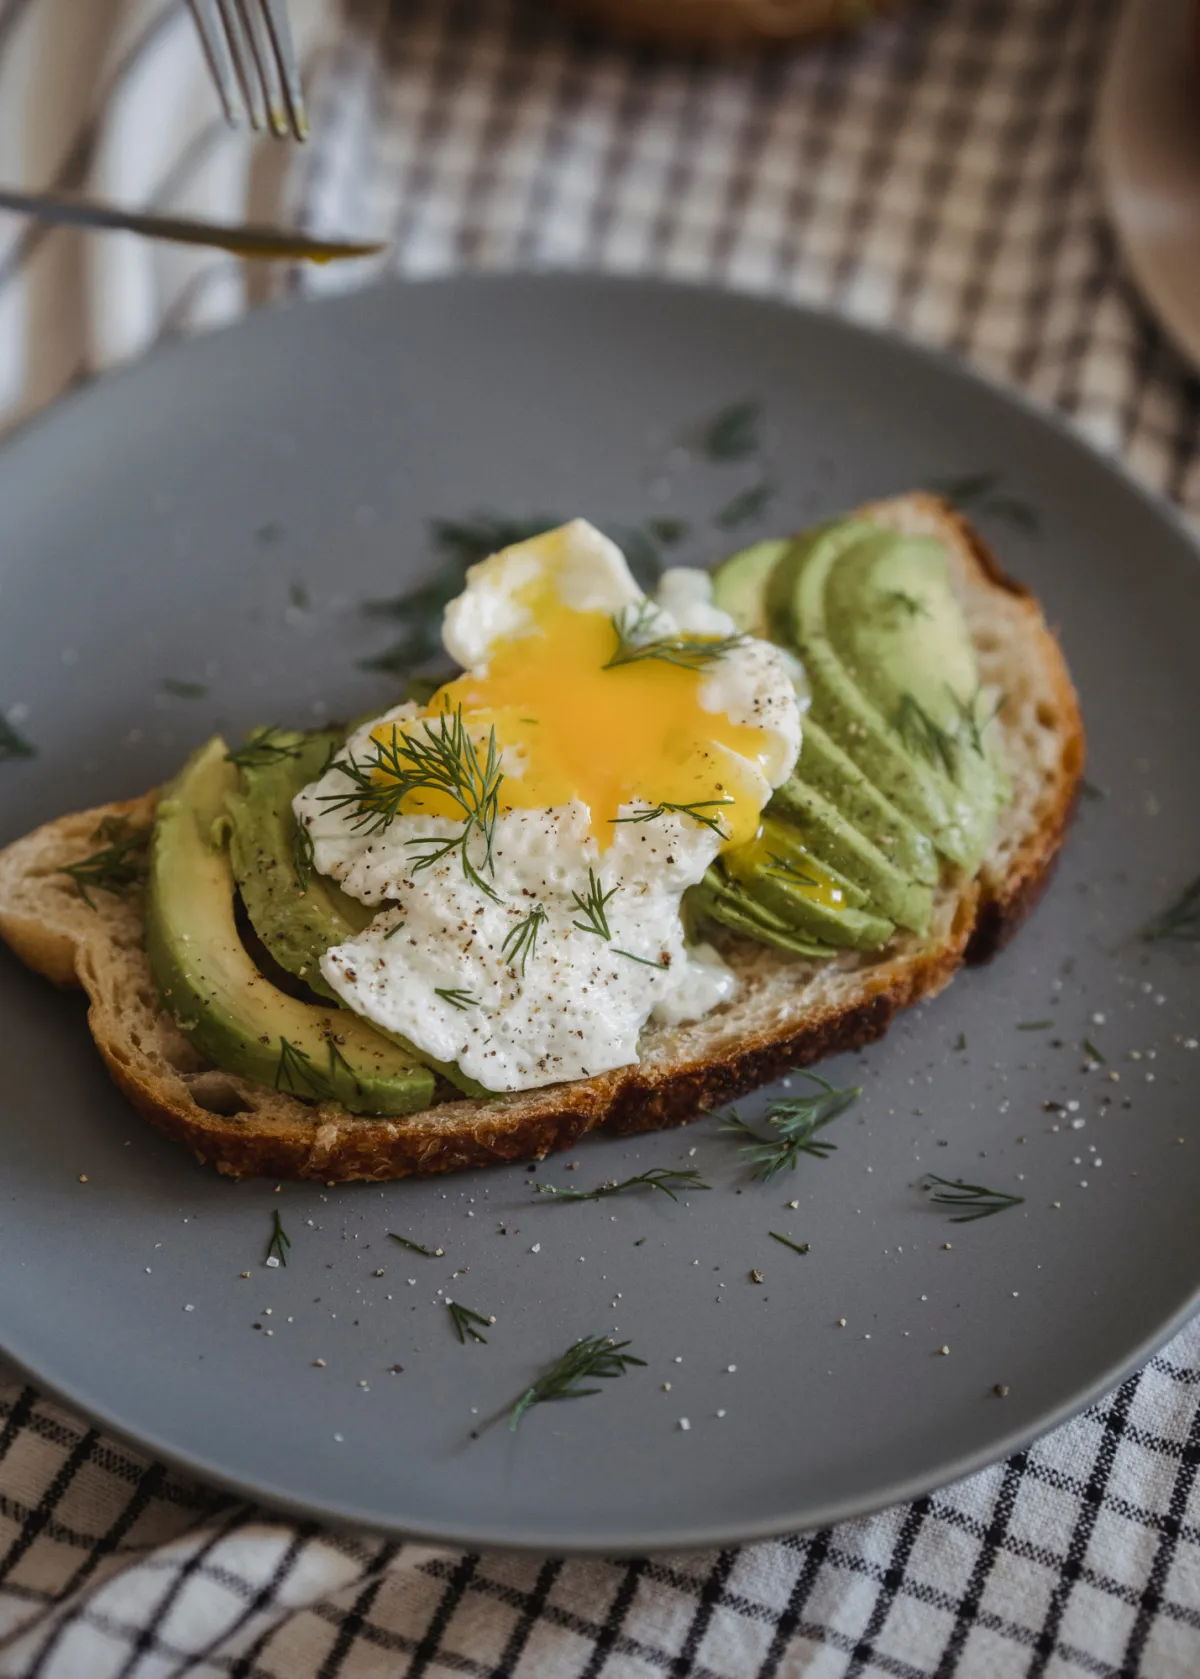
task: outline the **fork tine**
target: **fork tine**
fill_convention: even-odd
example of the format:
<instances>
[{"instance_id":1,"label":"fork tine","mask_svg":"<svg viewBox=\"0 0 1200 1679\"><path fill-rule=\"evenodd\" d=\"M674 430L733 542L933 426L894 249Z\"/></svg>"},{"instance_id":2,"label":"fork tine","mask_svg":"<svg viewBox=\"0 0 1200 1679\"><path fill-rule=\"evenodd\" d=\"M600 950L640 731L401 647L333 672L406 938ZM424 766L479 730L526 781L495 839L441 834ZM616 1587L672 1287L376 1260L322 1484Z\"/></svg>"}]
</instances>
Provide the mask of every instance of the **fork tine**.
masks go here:
<instances>
[{"instance_id":1,"label":"fork tine","mask_svg":"<svg viewBox=\"0 0 1200 1679\"><path fill-rule=\"evenodd\" d=\"M279 66L293 134L300 142L308 138L309 128L301 78L285 0L260 0Z\"/></svg>"},{"instance_id":2,"label":"fork tine","mask_svg":"<svg viewBox=\"0 0 1200 1679\"><path fill-rule=\"evenodd\" d=\"M227 122L235 128L241 125L241 101L238 83L230 56L227 38L214 0L187 0L212 78L217 90Z\"/></svg>"},{"instance_id":3,"label":"fork tine","mask_svg":"<svg viewBox=\"0 0 1200 1679\"><path fill-rule=\"evenodd\" d=\"M214 0L223 22L231 56L235 66L252 126L258 132L267 127L267 117L262 88L252 48L247 35L237 0Z\"/></svg>"},{"instance_id":4,"label":"fork tine","mask_svg":"<svg viewBox=\"0 0 1200 1679\"><path fill-rule=\"evenodd\" d=\"M268 122L272 133L276 138L286 139L289 134L289 124L282 83L272 41L261 5L257 0L237 0L257 69L259 81L265 98Z\"/></svg>"}]
</instances>

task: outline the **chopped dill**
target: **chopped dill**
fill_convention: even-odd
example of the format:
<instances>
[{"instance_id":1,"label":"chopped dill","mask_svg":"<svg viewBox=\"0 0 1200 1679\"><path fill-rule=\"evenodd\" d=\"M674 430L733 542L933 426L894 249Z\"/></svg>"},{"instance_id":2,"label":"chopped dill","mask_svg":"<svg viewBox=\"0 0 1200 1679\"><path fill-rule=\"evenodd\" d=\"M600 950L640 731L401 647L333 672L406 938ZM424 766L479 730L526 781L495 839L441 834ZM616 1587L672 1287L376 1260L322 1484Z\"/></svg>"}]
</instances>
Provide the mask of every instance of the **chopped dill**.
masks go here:
<instances>
[{"instance_id":1,"label":"chopped dill","mask_svg":"<svg viewBox=\"0 0 1200 1679\"><path fill-rule=\"evenodd\" d=\"M756 400L743 400L728 406L711 418L703 428L700 435L700 446L710 460L726 462L743 460L755 454L760 446L761 405Z\"/></svg>"},{"instance_id":2,"label":"chopped dill","mask_svg":"<svg viewBox=\"0 0 1200 1679\"><path fill-rule=\"evenodd\" d=\"M285 1269L288 1263L287 1252L292 1242L283 1228L278 1209L272 1209L272 1233L267 1247L265 1259L268 1263L274 1258Z\"/></svg>"},{"instance_id":3,"label":"chopped dill","mask_svg":"<svg viewBox=\"0 0 1200 1679\"><path fill-rule=\"evenodd\" d=\"M242 768L253 769L269 767L275 764L295 758L302 752L304 745L302 740L285 741L277 738L285 732L274 726L267 726L251 732L242 747L226 753L226 761Z\"/></svg>"},{"instance_id":4,"label":"chopped dill","mask_svg":"<svg viewBox=\"0 0 1200 1679\"><path fill-rule=\"evenodd\" d=\"M493 1324L494 1319L480 1314L454 1301L446 1301L454 1330L460 1343L465 1345L468 1337L479 1343L486 1344L487 1338L479 1331Z\"/></svg>"},{"instance_id":5,"label":"chopped dill","mask_svg":"<svg viewBox=\"0 0 1200 1679\"><path fill-rule=\"evenodd\" d=\"M1200 941L1200 876L1188 885L1177 899L1145 928L1142 937L1148 941L1171 940L1193 942Z\"/></svg>"},{"instance_id":6,"label":"chopped dill","mask_svg":"<svg viewBox=\"0 0 1200 1679\"><path fill-rule=\"evenodd\" d=\"M292 847L293 864L303 894L307 892L315 865L314 849L310 830L304 822L296 821L294 828Z\"/></svg>"},{"instance_id":7,"label":"chopped dill","mask_svg":"<svg viewBox=\"0 0 1200 1679\"><path fill-rule=\"evenodd\" d=\"M350 1079L358 1093L362 1095L362 1085L352 1066L338 1048L331 1033L327 1038L327 1044L329 1064L329 1075L331 1090L339 1069Z\"/></svg>"},{"instance_id":8,"label":"chopped dill","mask_svg":"<svg viewBox=\"0 0 1200 1679\"><path fill-rule=\"evenodd\" d=\"M807 1095L773 1101L767 1108L764 1119L775 1135L768 1138L741 1119L734 1109L725 1116L722 1130L742 1136L744 1153L759 1181L770 1181L780 1170L797 1168L801 1152L825 1159L837 1146L815 1134L850 1108L861 1094L861 1087L836 1088L822 1077L810 1071L804 1071L802 1075L818 1087Z\"/></svg>"},{"instance_id":9,"label":"chopped dill","mask_svg":"<svg viewBox=\"0 0 1200 1679\"><path fill-rule=\"evenodd\" d=\"M36 757L36 748L0 713L0 762Z\"/></svg>"},{"instance_id":10,"label":"chopped dill","mask_svg":"<svg viewBox=\"0 0 1200 1679\"><path fill-rule=\"evenodd\" d=\"M1024 1203L1024 1197L990 1189L984 1186L949 1180L929 1173L927 1179L933 1203L956 1212L950 1221L956 1223L976 1221Z\"/></svg>"},{"instance_id":11,"label":"chopped dill","mask_svg":"<svg viewBox=\"0 0 1200 1679\"><path fill-rule=\"evenodd\" d=\"M536 954L537 937L548 916L542 904L536 904L529 913L512 927L506 936L501 947L501 955L511 968L518 968L523 979L529 958Z\"/></svg>"},{"instance_id":12,"label":"chopped dill","mask_svg":"<svg viewBox=\"0 0 1200 1679\"><path fill-rule=\"evenodd\" d=\"M665 953L660 952L660 960L656 961L637 955L630 951L613 946L614 954L620 955L639 964L663 971L669 970L670 962Z\"/></svg>"},{"instance_id":13,"label":"chopped dill","mask_svg":"<svg viewBox=\"0 0 1200 1679\"><path fill-rule=\"evenodd\" d=\"M768 1231L770 1237L800 1255L806 1255L810 1250L810 1243L797 1244L789 1238L777 1232Z\"/></svg>"},{"instance_id":14,"label":"chopped dill","mask_svg":"<svg viewBox=\"0 0 1200 1679\"><path fill-rule=\"evenodd\" d=\"M1107 1058L1092 1041L1089 1037L1085 1037L1082 1042L1082 1046L1085 1052L1092 1060L1098 1064L1105 1064Z\"/></svg>"},{"instance_id":15,"label":"chopped dill","mask_svg":"<svg viewBox=\"0 0 1200 1679\"><path fill-rule=\"evenodd\" d=\"M714 523L723 530L732 530L743 524L761 518L776 492L774 484L765 480L744 490L736 495L713 515Z\"/></svg>"},{"instance_id":16,"label":"chopped dill","mask_svg":"<svg viewBox=\"0 0 1200 1679\"><path fill-rule=\"evenodd\" d=\"M585 917L585 921L576 921L571 924L579 930L591 933L609 942L612 937L606 913L606 905L617 892L620 886L615 886L605 892L593 869L589 867L589 882L587 894L582 897L575 891L572 895L574 904Z\"/></svg>"},{"instance_id":17,"label":"chopped dill","mask_svg":"<svg viewBox=\"0 0 1200 1679\"><path fill-rule=\"evenodd\" d=\"M1033 1031L1049 1029L1053 1026L1053 1021L1049 1019L1040 1020L1017 1023L1017 1029L1021 1031Z\"/></svg>"},{"instance_id":18,"label":"chopped dill","mask_svg":"<svg viewBox=\"0 0 1200 1679\"><path fill-rule=\"evenodd\" d=\"M577 1202L598 1200L633 1189L645 1188L661 1191L673 1201L678 1199L677 1191L707 1191L710 1187L695 1169L654 1168L636 1176L620 1181L610 1180L588 1191L538 1183L532 1186L537 1193Z\"/></svg>"},{"instance_id":19,"label":"chopped dill","mask_svg":"<svg viewBox=\"0 0 1200 1679\"><path fill-rule=\"evenodd\" d=\"M623 1351L630 1341L615 1342L608 1336L588 1336L577 1341L530 1385L511 1408L508 1428L515 1430L526 1413L535 1406L543 1403L589 1396L600 1392L599 1388L579 1386L582 1381L614 1378L624 1374L630 1366L644 1366L646 1361Z\"/></svg>"},{"instance_id":20,"label":"chopped dill","mask_svg":"<svg viewBox=\"0 0 1200 1679\"><path fill-rule=\"evenodd\" d=\"M105 839L108 844L75 863L64 866L58 872L72 878L81 899L93 910L97 908L89 889L99 888L115 894L120 894L144 882L148 870L151 827L135 828L122 816L106 816L92 835L93 839Z\"/></svg>"},{"instance_id":21,"label":"chopped dill","mask_svg":"<svg viewBox=\"0 0 1200 1679\"><path fill-rule=\"evenodd\" d=\"M464 1010L473 1006L478 1006L478 1001L468 990L451 988L434 988L436 994L452 1007L458 1010Z\"/></svg>"},{"instance_id":22,"label":"chopped dill","mask_svg":"<svg viewBox=\"0 0 1200 1679\"><path fill-rule=\"evenodd\" d=\"M683 804L666 801L630 816L611 819L614 824L624 823L639 824L658 819L667 813L685 815L716 833L725 840L728 836L718 817L704 813L714 807L719 808L735 803L734 798L727 796L722 798L699 801L688 804Z\"/></svg>"},{"instance_id":23,"label":"chopped dill","mask_svg":"<svg viewBox=\"0 0 1200 1679\"><path fill-rule=\"evenodd\" d=\"M769 860L773 866L764 871L765 875L780 878L790 883L814 888L819 886L819 881L806 873L787 858L772 853Z\"/></svg>"},{"instance_id":24,"label":"chopped dill","mask_svg":"<svg viewBox=\"0 0 1200 1679\"><path fill-rule=\"evenodd\" d=\"M306 1052L281 1037L274 1087L278 1090L295 1096L327 1100L332 1099L333 1091L328 1079L315 1066Z\"/></svg>"},{"instance_id":25,"label":"chopped dill","mask_svg":"<svg viewBox=\"0 0 1200 1679\"><path fill-rule=\"evenodd\" d=\"M394 1241L404 1248L425 1257L441 1257L445 1251L440 1247L431 1249L405 1236L392 1232L388 1232L389 1239Z\"/></svg>"},{"instance_id":26,"label":"chopped dill","mask_svg":"<svg viewBox=\"0 0 1200 1679\"><path fill-rule=\"evenodd\" d=\"M893 726L908 750L924 758L935 767L940 766L949 778L954 779L957 772L958 741L956 735L947 730L932 717L912 694L906 692L901 700L893 721Z\"/></svg>"},{"instance_id":27,"label":"chopped dill","mask_svg":"<svg viewBox=\"0 0 1200 1679\"><path fill-rule=\"evenodd\" d=\"M724 636L704 636L682 632L656 637L651 633L661 611L651 600L644 599L620 614L612 615L611 622L618 641L616 649L603 669L610 670L641 662L658 661L691 671L706 670L747 641L746 635L741 632Z\"/></svg>"},{"instance_id":28,"label":"chopped dill","mask_svg":"<svg viewBox=\"0 0 1200 1679\"><path fill-rule=\"evenodd\" d=\"M209 691L208 684L169 677L161 680L160 687L162 691L177 698L188 699L196 699L205 697Z\"/></svg>"},{"instance_id":29,"label":"chopped dill","mask_svg":"<svg viewBox=\"0 0 1200 1679\"><path fill-rule=\"evenodd\" d=\"M908 592L899 589L882 591L878 595L881 608L913 618L930 616L926 602Z\"/></svg>"}]
</instances>

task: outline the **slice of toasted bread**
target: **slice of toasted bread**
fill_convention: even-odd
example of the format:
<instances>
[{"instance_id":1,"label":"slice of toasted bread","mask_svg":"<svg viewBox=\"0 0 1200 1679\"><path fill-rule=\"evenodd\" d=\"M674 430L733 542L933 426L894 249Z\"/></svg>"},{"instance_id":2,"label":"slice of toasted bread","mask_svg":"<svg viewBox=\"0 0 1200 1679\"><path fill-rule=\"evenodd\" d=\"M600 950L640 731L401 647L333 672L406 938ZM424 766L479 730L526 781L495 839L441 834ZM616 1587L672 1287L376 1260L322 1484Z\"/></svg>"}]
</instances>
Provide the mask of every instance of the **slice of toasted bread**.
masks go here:
<instances>
[{"instance_id":1,"label":"slice of toasted bread","mask_svg":"<svg viewBox=\"0 0 1200 1679\"><path fill-rule=\"evenodd\" d=\"M742 982L736 998L696 1024L645 1031L639 1064L583 1081L480 1100L452 1099L403 1120L353 1116L332 1103L308 1104L207 1065L160 1004L145 952L139 896L98 892L92 910L60 870L95 849L95 831L104 815L123 815L138 825L151 821L156 795L63 817L0 852L0 933L27 964L59 985L81 985L89 995L91 1032L113 1078L141 1114L223 1173L323 1180L384 1179L543 1156L600 1127L630 1134L671 1126L827 1054L856 1048L881 1036L897 1010L941 990L964 961L985 960L1003 944L1043 889L1071 815L1084 766L1084 736L1078 704L1060 649L1032 595L1008 579L977 534L944 502L923 493L874 504L862 511L896 529L939 537L950 555L952 581L970 625L983 681L1004 691L999 723L1013 791L978 877L950 880L939 889L929 936L900 935L877 957L846 952L832 961L803 961L731 935L717 938Z\"/></svg>"}]
</instances>

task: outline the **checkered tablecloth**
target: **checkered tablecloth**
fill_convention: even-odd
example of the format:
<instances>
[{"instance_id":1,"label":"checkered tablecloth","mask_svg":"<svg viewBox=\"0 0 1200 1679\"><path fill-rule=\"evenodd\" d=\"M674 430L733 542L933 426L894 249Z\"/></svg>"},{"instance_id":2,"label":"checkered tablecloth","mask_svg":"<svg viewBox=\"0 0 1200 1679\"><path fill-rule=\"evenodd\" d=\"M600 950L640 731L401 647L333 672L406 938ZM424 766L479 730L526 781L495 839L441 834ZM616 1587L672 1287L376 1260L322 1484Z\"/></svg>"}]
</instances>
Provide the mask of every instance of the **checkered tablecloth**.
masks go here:
<instances>
[{"instance_id":1,"label":"checkered tablecloth","mask_svg":"<svg viewBox=\"0 0 1200 1679\"><path fill-rule=\"evenodd\" d=\"M1114 12L1107 0L931 0L854 38L727 65L643 58L567 33L551 0L294 0L317 131L306 152L249 143L224 129L178 0L0 0L0 178L206 213L296 219L315 230L389 235L400 272L552 265L679 276L819 303L953 349L1060 410L1155 486L1200 514L1200 386L1140 305L1102 219L1088 154L1094 101ZM1200 1326L1194 1325L1107 1401L1007 1463L903 1509L805 1537L690 1557L591 1561L450 1552L289 1524L182 1479L87 1426L0 1369L0 1674L6 1679L354 1679L464 1675L487 1679L742 1679L746 1676L1198 1675L1200 1664ZM0 414L10 420L165 336L215 324L287 286L326 289L347 276L247 269L209 254L45 231L0 218Z\"/></svg>"}]
</instances>

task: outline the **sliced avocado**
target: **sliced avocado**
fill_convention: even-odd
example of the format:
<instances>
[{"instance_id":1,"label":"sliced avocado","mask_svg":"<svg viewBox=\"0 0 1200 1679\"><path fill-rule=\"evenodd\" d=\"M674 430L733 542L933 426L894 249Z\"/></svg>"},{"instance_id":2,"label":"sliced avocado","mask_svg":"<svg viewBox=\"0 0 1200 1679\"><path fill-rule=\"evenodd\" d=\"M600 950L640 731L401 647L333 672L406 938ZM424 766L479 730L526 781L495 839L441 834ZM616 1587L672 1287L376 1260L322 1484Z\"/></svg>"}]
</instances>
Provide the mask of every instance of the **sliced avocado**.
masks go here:
<instances>
[{"instance_id":1,"label":"sliced avocado","mask_svg":"<svg viewBox=\"0 0 1200 1679\"><path fill-rule=\"evenodd\" d=\"M770 639L770 627L766 607L767 582L783 556L793 544L788 540L766 540L745 549L723 561L713 575L713 603L732 618L740 630L761 639Z\"/></svg>"},{"instance_id":2,"label":"sliced avocado","mask_svg":"<svg viewBox=\"0 0 1200 1679\"><path fill-rule=\"evenodd\" d=\"M945 578L945 556L938 542L905 536L859 518L825 527L796 545L772 573L767 596L778 601L777 578L791 570L791 636L804 663L812 692L812 715L882 791L928 833L944 856L972 870L977 866L993 826L1001 791L989 756L973 747L962 731L960 707L975 698L959 692L964 669L974 670L969 635ZM905 731L906 709L919 726Z\"/></svg>"},{"instance_id":3,"label":"sliced avocado","mask_svg":"<svg viewBox=\"0 0 1200 1679\"><path fill-rule=\"evenodd\" d=\"M281 967L305 981L311 989L336 1001L336 995L321 973L319 962L327 950L365 929L377 912L344 894L333 881L314 870L291 804L300 789L319 778L330 752L341 744L341 731L328 730L308 736L279 730L273 732L270 743L281 750L271 761L241 765L226 804L230 820L229 856L243 903L256 934Z\"/></svg>"},{"instance_id":4,"label":"sliced avocado","mask_svg":"<svg viewBox=\"0 0 1200 1679\"><path fill-rule=\"evenodd\" d=\"M886 798L810 714L804 718L802 748L797 771L806 784L822 794L907 877L926 886L936 886L940 875L936 850L928 836Z\"/></svg>"},{"instance_id":5,"label":"sliced avocado","mask_svg":"<svg viewBox=\"0 0 1200 1679\"><path fill-rule=\"evenodd\" d=\"M702 882L689 890L684 901L699 919L714 921L757 942L765 943L792 955L809 958L828 958L837 954L835 947L805 936L779 916L773 914L714 867L708 870Z\"/></svg>"},{"instance_id":6,"label":"sliced avocado","mask_svg":"<svg viewBox=\"0 0 1200 1679\"><path fill-rule=\"evenodd\" d=\"M831 865L862 891L862 902L904 927L923 934L928 930L932 914L933 888L910 879L821 793L806 783L801 775L794 775L777 790L770 804L770 813L796 826L810 852L827 865Z\"/></svg>"},{"instance_id":7,"label":"sliced avocado","mask_svg":"<svg viewBox=\"0 0 1200 1679\"><path fill-rule=\"evenodd\" d=\"M865 894L814 855L791 824L767 818L754 841L724 852L715 867L771 915L780 918L803 937L816 939L829 946L870 950L882 949L896 929L892 920L855 906L865 902Z\"/></svg>"},{"instance_id":8,"label":"sliced avocado","mask_svg":"<svg viewBox=\"0 0 1200 1679\"><path fill-rule=\"evenodd\" d=\"M147 904L147 947L153 974L166 1006L196 1047L219 1067L303 1098L334 1100L351 1112L396 1116L418 1111L430 1105L435 1090L432 1071L347 1011L310 1005L285 995L262 977L237 935L234 911L235 879L224 840L227 829L226 799L236 789L237 771L227 760L225 741L216 736L194 754L160 800L151 843Z\"/></svg>"}]
</instances>

